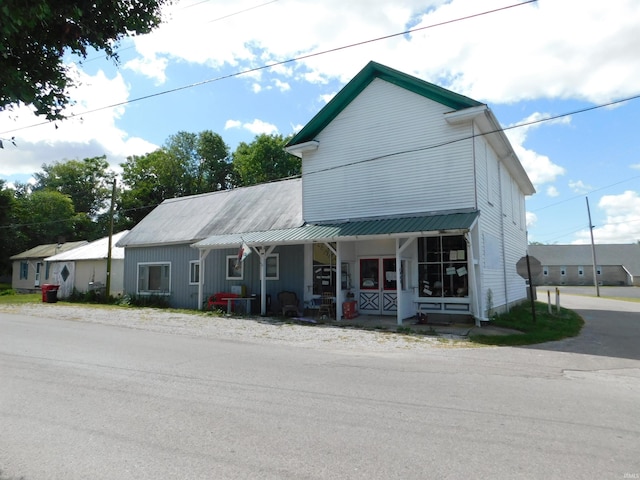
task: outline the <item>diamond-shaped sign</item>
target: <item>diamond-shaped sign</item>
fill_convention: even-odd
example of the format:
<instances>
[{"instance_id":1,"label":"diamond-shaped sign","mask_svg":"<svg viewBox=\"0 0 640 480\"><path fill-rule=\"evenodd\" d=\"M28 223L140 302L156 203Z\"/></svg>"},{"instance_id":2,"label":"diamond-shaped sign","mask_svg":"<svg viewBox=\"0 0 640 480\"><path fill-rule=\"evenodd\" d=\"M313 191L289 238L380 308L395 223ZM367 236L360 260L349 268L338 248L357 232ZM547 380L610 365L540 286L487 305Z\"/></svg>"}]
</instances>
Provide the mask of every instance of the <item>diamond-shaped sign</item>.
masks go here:
<instances>
[{"instance_id":1,"label":"diamond-shaped sign","mask_svg":"<svg viewBox=\"0 0 640 480\"><path fill-rule=\"evenodd\" d=\"M70 275L70 273L66 265L65 265L62 270L61 273L62 280L66 282L67 279Z\"/></svg>"}]
</instances>

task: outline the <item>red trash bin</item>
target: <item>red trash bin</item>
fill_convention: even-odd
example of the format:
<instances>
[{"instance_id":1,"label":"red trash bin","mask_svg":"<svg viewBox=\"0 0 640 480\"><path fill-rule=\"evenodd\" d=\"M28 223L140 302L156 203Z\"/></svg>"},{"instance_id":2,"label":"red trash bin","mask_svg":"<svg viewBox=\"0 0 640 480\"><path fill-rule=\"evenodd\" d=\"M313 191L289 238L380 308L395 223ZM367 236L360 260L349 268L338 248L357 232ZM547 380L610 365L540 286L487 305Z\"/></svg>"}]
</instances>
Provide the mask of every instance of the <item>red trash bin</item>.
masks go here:
<instances>
[{"instance_id":1,"label":"red trash bin","mask_svg":"<svg viewBox=\"0 0 640 480\"><path fill-rule=\"evenodd\" d=\"M49 284L44 284L41 286L42 296L42 303L53 303L57 302L57 292L59 288L59 285Z\"/></svg>"}]
</instances>

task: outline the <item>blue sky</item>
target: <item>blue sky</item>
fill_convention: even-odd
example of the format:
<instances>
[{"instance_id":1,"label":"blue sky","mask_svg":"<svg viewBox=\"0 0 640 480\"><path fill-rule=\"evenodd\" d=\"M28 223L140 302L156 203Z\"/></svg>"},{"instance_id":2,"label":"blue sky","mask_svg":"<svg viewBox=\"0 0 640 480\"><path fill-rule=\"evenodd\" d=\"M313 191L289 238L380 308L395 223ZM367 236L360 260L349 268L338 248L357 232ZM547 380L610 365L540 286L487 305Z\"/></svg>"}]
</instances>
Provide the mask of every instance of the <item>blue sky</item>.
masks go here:
<instances>
[{"instance_id":1,"label":"blue sky","mask_svg":"<svg viewBox=\"0 0 640 480\"><path fill-rule=\"evenodd\" d=\"M76 104L68 110L79 117L45 125L25 107L0 113L0 139L15 137L16 147L6 142L0 153L0 179L28 181L43 163L105 155L116 171L128 155L149 153L179 131L198 132L209 129L220 134L233 151L240 141L250 142L259 133L293 134L314 116L338 90L371 59L488 104L504 128L576 112L640 95L640 1L546 0L523 4L516 0L348 0L235 0L181 0L166 8L164 25L149 35L126 39L119 45L120 63L115 65L96 52L79 66L69 59L80 85L70 92ZM589 199L596 243L628 243L640 240L640 98L505 131L538 192L527 200L529 241L564 244L590 242L585 197ZM306 58L241 75L237 73L301 57ZM347 48L341 48L410 30L419 30ZM308 56L338 48L335 52ZM102 107L127 102L115 108Z\"/></svg>"}]
</instances>

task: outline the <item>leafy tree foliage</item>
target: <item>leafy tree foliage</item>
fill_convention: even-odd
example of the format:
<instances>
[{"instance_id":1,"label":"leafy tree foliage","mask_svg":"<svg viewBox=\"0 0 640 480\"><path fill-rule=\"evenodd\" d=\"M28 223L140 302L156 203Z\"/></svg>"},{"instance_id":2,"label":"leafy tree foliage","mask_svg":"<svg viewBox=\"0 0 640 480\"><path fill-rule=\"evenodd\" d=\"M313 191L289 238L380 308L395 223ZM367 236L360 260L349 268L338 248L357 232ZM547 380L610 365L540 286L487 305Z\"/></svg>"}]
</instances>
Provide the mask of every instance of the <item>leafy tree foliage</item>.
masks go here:
<instances>
[{"instance_id":1,"label":"leafy tree foliage","mask_svg":"<svg viewBox=\"0 0 640 480\"><path fill-rule=\"evenodd\" d=\"M134 226L152 210L157 205L166 199L179 196L182 189L181 183L182 173L170 155L165 150L161 149L145 155L128 157L126 162L122 164L122 180L125 187L122 192L119 204L119 215L127 219L128 226Z\"/></svg>"},{"instance_id":2,"label":"leafy tree foliage","mask_svg":"<svg viewBox=\"0 0 640 480\"><path fill-rule=\"evenodd\" d=\"M4 253L0 257L0 273L8 273L10 269L9 257L14 254L19 252L15 250L14 242L15 232L11 227L14 204L14 193L11 189L7 188L4 180L0 179L0 244Z\"/></svg>"},{"instance_id":3,"label":"leafy tree foliage","mask_svg":"<svg viewBox=\"0 0 640 480\"><path fill-rule=\"evenodd\" d=\"M241 141L233 155L233 167L238 179L239 185L247 186L290 177L300 175L301 171L301 162L299 158L286 152L283 148L290 138L279 135L271 135L263 134L255 137L254 141L249 144Z\"/></svg>"},{"instance_id":4,"label":"leafy tree foliage","mask_svg":"<svg viewBox=\"0 0 640 480\"><path fill-rule=\"evenodd\" d=\"M208 130L199 133L197 141L197 146L196 150L199 161L196 184L196 190L200 193L229 189L231 186L231 177L233 170L230 160L230 155L229 148L220 135Z\"/></svg>"},{"instance_id":5,"label":"leafy tree foliage","mask_svg":"<svg viewBox=\"0 0 640 480\"><path fill-rule=\"evenodd\" d=\"M15 203L12 218L12 224L20 226L14 229L14 242L16 253L38 245L57 242L61 239L71 241L77 239L76 228L78 222L82 223L86 219L85 215L77 216L73 207L73 203L70 197L57 191L41 191L35 191L24 197L15 199Z\"/></svg>"},{"instance_id":6,"label":"leafy tree foliage","mask_svg":"<svg viewBox=\"0 0 640 480\"><path fill-rule=\"evenodd\" d=\"M229 148L218 134L208 131L204 131L197 134L186 132L179 132L168 139L163 148L145 155L128 157L126 162L120 165L123 169L122 177L124 188L119 206L119 214L129 221L122 226L131 227L137 223L157 205L166 199L191 195L229 188L232 167L228 160L229 156Z\"/></svg>"},{"instance_id":7,"label":"leafy tree foliage","mask_svg":"<svg viewBox=\"0 0 640 480\"><path fill-rule=\"evenodd\" d=\"M210 192L229 188L229 181L232 168L229 162L229 148L225 143L220 135L209 130L197 134L182 131L169 137L165 145L166 152L175 159L183 168L183 190L179 196Z\"/></svg>"},{"instance_id":8,"label":"leafy tree foliage","mask_svg":"<svg viewBox=\"0 0 640 480\"><path fill-rule=\"evenodd\" d=\"M115 173L109 169L109 165L104 155L100 157L86 158L82 160L70 160L63 162L58 162L48 165L42 165L42 171L34 174L36 182L33 190L53 190L67 195L71 198L76 212L85 213L90 217L94 218L107 207L111 194L111 188Z\"/></svg>"},{"instance_id":9,"label":"leafy tree foliage","mask_svg":"<svg viewBox=\"0 0 640 480\"><path fill-rule=\"evenodd\" d=\"M69 77L69 67L63 63L63 55L70 53L86 58L88 49L103 50L108 57L116 59L117 42L127 35L148 33L161 23L160 8L170 0L3 0L0 6L2 40L0 44L0 111L19 103L33 105L37 114L44 115L50 120L62 118L62 110L69 102L66 88L74 83Z\"/></svg>"}]
</instances>

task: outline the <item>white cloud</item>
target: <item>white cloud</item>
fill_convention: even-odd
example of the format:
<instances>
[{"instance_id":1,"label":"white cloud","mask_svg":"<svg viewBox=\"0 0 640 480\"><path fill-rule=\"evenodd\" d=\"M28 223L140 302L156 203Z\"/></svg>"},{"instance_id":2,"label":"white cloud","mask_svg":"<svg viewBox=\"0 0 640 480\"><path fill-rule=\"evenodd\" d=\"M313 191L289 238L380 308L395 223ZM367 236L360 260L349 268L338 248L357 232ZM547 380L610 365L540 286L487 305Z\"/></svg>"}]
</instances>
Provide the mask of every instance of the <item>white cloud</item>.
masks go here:
<instances>
[{"instance_id":1,"label":"white cloud","mask_svg":"<svg viewBox=\"0 0 640 480\"><path fill-rule=\"evenodd\" d=\"M70 95L75 104L65 109L65 115L77 115L66 120L50 123L34 115L29 107L21 107L12 111L0 111L0 131L11 132L4 136L14 136L17 146L4 149L3 160L0 164L0 176L30 175L40 170L42 165L69 159L78 159L106 155L112 167L118 170L118 164L124 162L127 156L148 153L158 147L142 138L129 137L126 132L115 126L116 122L124 113L125 107L120 104L126 101L129 95L127 86L119 73L110 79L100 70L93 77L72 67L78 86L70 90ZM102 108L106 105L120 105L114 107ZM81 114L89 111L94 111L88 114Z\"/></svg>"},{"instance_id":2,"label":"white cloud","mask_svg":"<svg viewBox=\"0 0 640 480\"><path fill-rule=\"evenodd\" d=\"M253 93L258 93L262 90L262 86L258 83L253 83L252 85L252 89Z\"/></svg>"},{"instance_id":3,"label":"white cloud","mask_svg":"<svg viewBox=\"0 0 640 480\"><path fill-rule=\"evenodd\" d=\"M166 82L166 69L168 65L168 58L157 58L154 54L153 56L140 58L140 57L132 59L124 64L124 68L146 76L155 80L156 85L160 85Z\"/></svg>"},{"instance_id":4,"label":"white cloud","mask_svg":"<svg viewBox=\"0 0 640 480\"><path fill-rule=\"evenodd\" d=\"M621 194L617 195L607 195L602 197L598 203L598 209L603 211L605 215L604 223L602 226L596 225L593 230L594 240L595 243L630 243L640 240L640 194L635 191L628 190ZM576 240L572 243L590 243L590 234L588 228L576 234Z\"/></svg>"},{"instance_id":5,"label":"white cloud","mask_svg":"<svg viewBox=\"0 0 640 480\"><path fill-rule=\"evenodd\" d=\"M604 2L593 0L544 0L455 22L450 21L506 6L504 0L467 1L401 0L394 2L383 0L352 1L328 0L321 2L270 2L257 6L253 0L238 0L234 2L178 2L170 7L170 21L151 34L134 38L136 49L146 59L138 65L152 64L165 56L215 68L225 65L242 70L354 44L360 45L270 68L267 74L324 84L330 79L349 80L368 60L373 59L475 98L496 103L545 97L582 99L598 103L637 94L636 78L640 77L640 61L635 53L640 49L637 27L640 22L640 4L635 0ZM362 42L406 31L408 25L422 30L369 43ZM149 74L159 78L154 67Z\"/></svg>"},{"instance_id":6,"label":"white cloud","mask_svg":"<svg viewBox=\"0 0 640 480\"><path fill-rule=\"evenodd\" d=\"M526 211L526 224L527 228L530 228L536 225L538 218L536 214L531 212Z\"/></svg>"},{"instance_id":7,"label":"white cloud","mask_svg":"<svg viewBox=\"0 0 640 480\"><path fill-rule=\"evenodd\" d=\"M564 168L552 162L548 156L540 154L528 148L524 147L529 131L536 128L540 127L542 123L534 123L530 125L525 124L535 122L548 116L538 113L534 113L522 121L517 123L525 125L521 127L508 129L505 132L515 152L537 190L542 184L555 182L558 177L565 174Z\"/></svg>"},{"instance_id":8,"label":"white cloud","mask_svg":"<svg viewBox=\"0 0 640 480\"><path fill-rule=\"evenodd\" d=\"M576 181L570 180L568 184L568 185L573 192L580 194L585 194L594 189L593 188L593 187L584 183L582 180Z\"/></svg>"},{"instance_id":9,"label":"white cloud","mask_svg":"<svg viewBox=\"0 0 640 480\"><path fill-rule=\"evenodd\" d=\"M242 127L256 135L261 134L274 134L278 132L278 128L274 125L263 121L258 119L254 119L251 123L244 123Z\"/></svg>"},{"instance_id":10,"label":"white cloud","mask_svg":"<svg viewBox=\"0 0 640 480\"><path fill-rule=\"evenodd\" d=\"M554 186L548 186L546 192L549 197L556 197L560 195L560 194L556 187Z\"/></svg>"},{"instance_id":11,"label":"white cloud","mask_svg":"<svg viewBox=\"0 0 640 480\"><path fill-rule=\"evenodd\" d=\"M252 122L247 122L243 123L238 120L227 120L225 124L225 130L232 129L236 129L241 128L250 132L255 135L262 134L273 134L278 133L278 128L274 125L255 118Z\"/></svg>"},{"instance_id":12,"label":"white cloud","mask_svg":"<svg viewBox=\"0 0 640 480\"><path fill-rule=\"evenodd\" d=\"M292 89L289 83L285 82L282 81L278 79L274 79L274 84L276 88L282 92L288 91Z\"/></svg>"},{"instance_id":13,"label":"white cloud","mask_svg":"<svg viewBox=\"0 0 640 480\"><path fill-rule=\"evenodd\" d=\"M630 168L640 170L640 163L636 164L634 164L630 166Z\"/></svg>"},{"instance_id":14,"label":"white cloud","mask_svg":"<svg viewBox=\"0 0 640 480\"><path fill-rule=\"evenodd\" d=\"M224 128L226 130L230 129L239 128L242 126L242 122L238 120L231 120L231 119L226 121Z\"/></svg>"}]
</instances>

